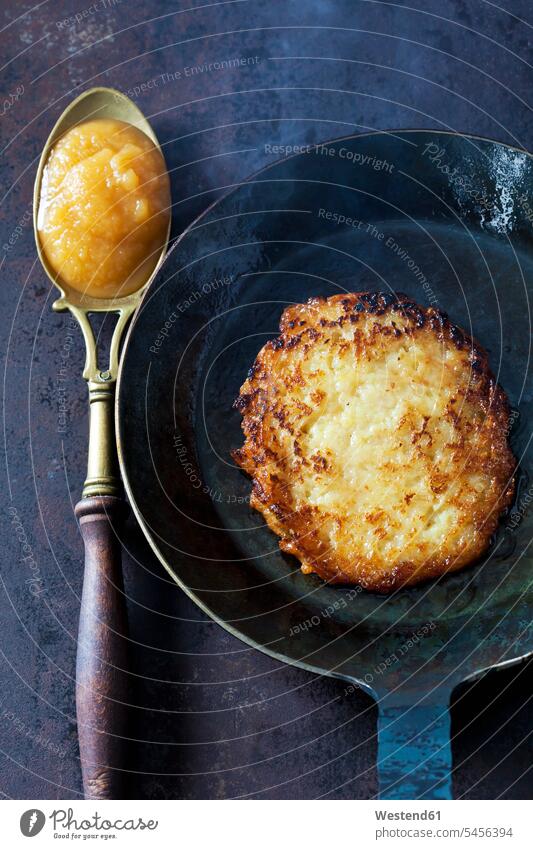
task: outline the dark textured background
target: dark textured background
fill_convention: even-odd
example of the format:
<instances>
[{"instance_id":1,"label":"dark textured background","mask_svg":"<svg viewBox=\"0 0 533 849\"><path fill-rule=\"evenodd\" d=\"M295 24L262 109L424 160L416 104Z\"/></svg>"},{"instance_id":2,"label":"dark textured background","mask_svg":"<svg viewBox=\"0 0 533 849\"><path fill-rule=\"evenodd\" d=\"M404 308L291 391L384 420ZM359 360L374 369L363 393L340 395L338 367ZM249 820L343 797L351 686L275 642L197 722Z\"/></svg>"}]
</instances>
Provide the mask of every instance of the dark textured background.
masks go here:
<instances>
[{"instance_id":1,"label":"dark textured background","mask_svg":"<svg viewBox=\"0 0 533 849\"><path fill-rule=\"evenodd\" d=\"M533 9L529 0L413 0L409 3L372 0L247 0L217 3L116 2L109 0L32 4L13 1L0 6L3 105L0 120L3 177L0 226L2 349L5 353L3 427L5 438L1 551L2 575L0 617L0 792L11 798L77 798L81 785L74 713L74 675L82 548L72 510L84 478L86 441L86 388L81 377L83 354L81 335L64 316L51 313L52 294L35 258L30 218L32 186L38 155L52 125L71 98L92 85L111 85L126 91L146 85L134 98L154 124L172 171L175 234L208 203L210 192L247 175L269 160L264 144L309 142L376 128L434 127L483 135L532 149L531 114ZM370 798L376 793L375 707L363 693L344 695L345 684L282 666L244 646L209 621L170 582L130 520L126 538L125 577L134 650L131 679L130 796L157 798ZM531 798L531 720L532 664L492 673L467 689L453 714L454 793L470 798ZM242 68L191 74L186 68L252 55L259 60ZM62 397L67 408L65 433L59 426ZM81 22L64 20L85 9Z\"/></svg>"}]
</instances>

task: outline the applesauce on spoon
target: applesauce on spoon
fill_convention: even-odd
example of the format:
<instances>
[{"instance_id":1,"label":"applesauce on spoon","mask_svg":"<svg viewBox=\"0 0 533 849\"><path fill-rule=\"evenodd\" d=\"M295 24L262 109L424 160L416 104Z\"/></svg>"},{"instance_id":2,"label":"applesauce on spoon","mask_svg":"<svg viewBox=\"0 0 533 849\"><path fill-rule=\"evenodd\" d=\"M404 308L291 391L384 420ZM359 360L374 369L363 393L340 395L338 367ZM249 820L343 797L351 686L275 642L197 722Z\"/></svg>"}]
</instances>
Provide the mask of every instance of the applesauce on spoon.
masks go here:
<instances>
[{"instance_id":1,"label":"applesauce on spoon","mask_svg":"<svg viewBox=\"0 0 533 849\"><path fill-rule=\"evenodd\" d=\"M141 130L120 120L99 118L81 123L64 134L53 147L43 172L37 229L43 252L59 280L85 295L96 298L124 297L138 290L149 278L157 264L167 237L170 208L169 180L162 154L154 144Z\"/></svg>"}]
</instances>

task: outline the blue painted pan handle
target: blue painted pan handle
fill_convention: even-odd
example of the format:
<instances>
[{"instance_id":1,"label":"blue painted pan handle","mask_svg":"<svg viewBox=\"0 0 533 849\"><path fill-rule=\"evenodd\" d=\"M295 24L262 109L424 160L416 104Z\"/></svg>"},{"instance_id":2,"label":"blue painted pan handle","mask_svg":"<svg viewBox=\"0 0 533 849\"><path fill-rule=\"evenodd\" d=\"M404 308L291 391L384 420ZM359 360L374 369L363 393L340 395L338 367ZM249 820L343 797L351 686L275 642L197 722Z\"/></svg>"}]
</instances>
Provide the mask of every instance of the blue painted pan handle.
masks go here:
<instances>
[{"instance_id":1,"label":"blue painted pan handle","mask_svg":"<svg viewBox=\"0 0 533 849\"><path fill-rule=\"evenodd\" d=\"M378 727L378 760L379 794L381 799L452 799L451 774L450 716L448 705L444 699L439 703L429 703L422 701L413 705L399 705L390 700L388 695L378 701L379 710Z\"/></svg>"}]
</instances>

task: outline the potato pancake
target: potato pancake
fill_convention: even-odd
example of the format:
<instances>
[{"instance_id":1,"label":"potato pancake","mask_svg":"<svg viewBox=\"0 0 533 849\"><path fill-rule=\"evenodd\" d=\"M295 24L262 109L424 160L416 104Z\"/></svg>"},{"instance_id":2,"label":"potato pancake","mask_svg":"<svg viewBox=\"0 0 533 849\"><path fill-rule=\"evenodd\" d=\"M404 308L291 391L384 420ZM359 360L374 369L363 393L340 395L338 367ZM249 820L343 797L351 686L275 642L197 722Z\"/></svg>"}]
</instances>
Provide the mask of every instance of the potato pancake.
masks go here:
<instances>
[{"instance_id":1,"label":"potato pancake","mask_svg":"<svg viewBox=\"0 0 533 849\"><path fill-rule=\"evenodd\" d=\"M259 353L235 403L243 416L244 446L232 453L235 460L253 479L251 505L262 513L270 528L280 537L280 548L300 559L303 573L315 572L328 582L358 584L371 591L386 592L462 568L479 557L487 549L502 512L512 503L516 462L508 444L509 409L506 397L491 373L486 352L436 308L423 308L402 294L360 293L310 299L306 304L290 306L282 314L279 336L265 345Z\"/></svg>"}]
</instances>

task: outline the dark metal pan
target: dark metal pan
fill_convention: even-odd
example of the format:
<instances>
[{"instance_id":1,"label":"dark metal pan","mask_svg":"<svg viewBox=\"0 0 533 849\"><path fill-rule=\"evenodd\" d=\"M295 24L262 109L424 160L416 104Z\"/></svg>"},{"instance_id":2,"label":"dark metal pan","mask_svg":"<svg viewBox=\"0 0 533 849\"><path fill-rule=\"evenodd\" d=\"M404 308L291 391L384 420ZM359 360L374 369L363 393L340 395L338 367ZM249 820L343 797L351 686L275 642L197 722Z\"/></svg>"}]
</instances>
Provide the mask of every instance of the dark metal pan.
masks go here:
<instances>
[{"instance_id":1,"label":"dark metal pan","mask_svg":"<svg viewBox=\"0 0 533 849\"><path fill-rule=\"evenodd\" d=\"M174 245L142 304L128 335L120 375L117 428L122 471L132 506L154 550L176 581L208 615L248 644L280 660L363 687L379 701L378 762L382 798L450 798L451 792L449 696L456 684L490 667L511 663L531 652L532 513L530 503L532 397L530 288L533 277L533 160L524 152L477 138L421 130L351 137L308 149L272 165L216 202ZM240 417L231 405L259 348L277 332L280 314L287 304L338 291L402 290L420 303L438 306L488 348L493 369L513 406L512 444L520 463L519 488L514 509L504 518L487 555L470 569L386 597L352 588L334 587L300 573L297 562L279 551L276 539L248 504L250 482L233 464L229 451L241 444Z\"/></svg>"}]
</instances>

